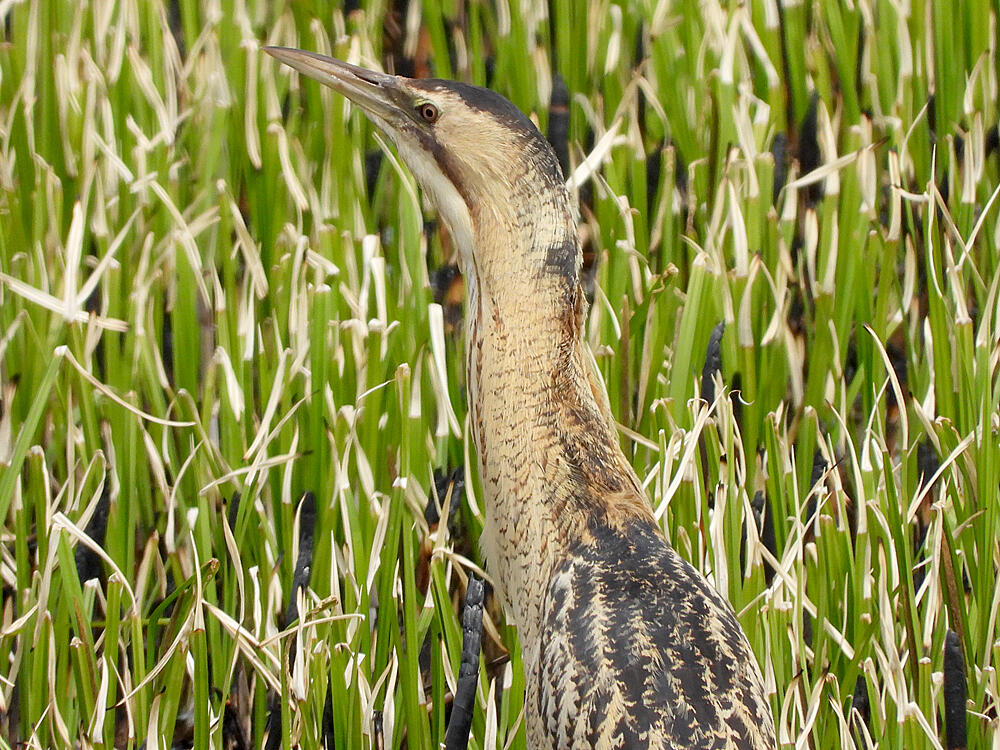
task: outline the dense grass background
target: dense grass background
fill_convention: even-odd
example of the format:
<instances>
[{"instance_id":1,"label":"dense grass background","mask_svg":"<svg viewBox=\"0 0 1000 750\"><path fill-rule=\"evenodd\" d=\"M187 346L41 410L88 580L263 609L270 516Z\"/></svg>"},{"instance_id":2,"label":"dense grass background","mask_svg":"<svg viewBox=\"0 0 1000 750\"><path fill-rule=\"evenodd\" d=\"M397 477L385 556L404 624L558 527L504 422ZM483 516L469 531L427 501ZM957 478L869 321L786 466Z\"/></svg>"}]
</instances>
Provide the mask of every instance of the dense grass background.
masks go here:
<instances>
[{"instance_id":1,"label":"dense grass background","mask_svg":"<svg viewBox=\"0 0 1000 750\"><path fill-rule=\"evenodd\" d=\"M464 426L463 337L447 234L431 221L410 176L342 99L260 54L264 43L315 49L367 65L487 84L557 131L566 125L571 166L595 150L599 165L580 191L582 223L596 284L586 333L603 371L626 448L674 545L729 596L762 663L782 744L802 748L955 746L958 723L968 726L968 748L997 748L1000 585L1000 307L997 7L983 0L820 2L517 2L327 3L253 0L0 0L0 747L260 747L273 709L272 747L432 747L443 738L462 640L457 613L483 521L475 474L459 470L466 492L436 493L433 476L476 465ZM472 748L524 748L517 637L494 604L488 615ZM699 401L708 336L723 321L721 378L740 398ZM548 106L556 70L570 91L568 122ZM454 500L452 523L428 524L425 507ZM944 700L965 679L967 702Z\"/></svg>"}]
</instances>

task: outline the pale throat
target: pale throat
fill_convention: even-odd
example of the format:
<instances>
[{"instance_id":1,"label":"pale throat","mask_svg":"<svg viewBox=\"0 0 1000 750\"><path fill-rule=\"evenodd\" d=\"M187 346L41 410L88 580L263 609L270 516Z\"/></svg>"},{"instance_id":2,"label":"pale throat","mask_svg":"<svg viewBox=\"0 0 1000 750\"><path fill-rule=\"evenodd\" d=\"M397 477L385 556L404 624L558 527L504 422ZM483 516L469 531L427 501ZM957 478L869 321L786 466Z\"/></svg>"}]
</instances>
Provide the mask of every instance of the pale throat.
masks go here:
<instances>
[{"instance_id":1,"label":"pale throat","mask_svg":"<svg viewBox=\"0 0 1000 750\"><path fill-rule=\"evenodd\" d=\"M536 195L536 216L476 215L475 247L463 252L468 292L467 372L470 408L481 425L472 424L477 447L489 457L497 458L500 444L512 450L527 434L547 420L544 412L557 398L568 397L567 384L585 384L578 355L583 345L577 310L578 295L579 251L575 225L567 208L555 200L539 201ZM531 422L517 431L507 430L513 420L524 418ZM590 394L575 394L579 398L587 398ZM553 266L553 256L561 263Z\"/></svg>"},{"instance_id":2,"label":"pale throat","mask_svg":"<svg viewBox=\"0 0 1000 750\"><path fill-rule=\"evenodd\" d=\"M569 370L579 370L574 355L582 343L577 312L580 253L575 220L568 195L560 181L552 181L528 170L490 183L501 188L501 195L489 195L485 185L476 184L467 172L462 192L448 179L430 180L434 200L462 257L468 295L467 320L467 373L472 430L478 449L489 456L497 457L500 435L508 427L512 412L525 416L551 400L554 387ZM521 437L508 431L502 441L511 448Z\"/></svg>"},{"instance_id":3,"label":"pale throat","mask_svg":"<svg viewBox=\"0 0 1000 750\"><path fill-rule=\"evenodd\" d=\"M566 283L575 285L580 269L580 252L575 219L570 207L569 197L562 185L547 184L539 179L523 176L505 188L499 199L484 195L481 199L472 198L467 204L471 229L468 246L461 248L467 274L474 274L479 293L499 307L511 327L520 319L534 327L547 320L560 326L567 308L572 302L566 292ZM551 331L539 331L539 337L551 339Z\"/></svg>"},{"instance_id":4,"label":"pale throat","mask_svg":"<svg viewBox=\"0 0 1000 750\"><path fill-rule=\"evenodd\" d=\"M586 477L577 455L604 455L586 445L616 445L613 425L605 420L592 392L581 327L585 304L579 282L581 260L575 221L562 188L537 189L532 200L493 202L504 207L488 213L471 211L474 243L462 249L468 293L467 373L470 432L476 446L484 496L486 529L481 541L490 572L526 642L534 644L541 597L554 555L586 525L577 503ZM616 459L602 456L601 465L613 472ZM624 476L615 486L629 484Z\"/></svg>"}]
</instances>

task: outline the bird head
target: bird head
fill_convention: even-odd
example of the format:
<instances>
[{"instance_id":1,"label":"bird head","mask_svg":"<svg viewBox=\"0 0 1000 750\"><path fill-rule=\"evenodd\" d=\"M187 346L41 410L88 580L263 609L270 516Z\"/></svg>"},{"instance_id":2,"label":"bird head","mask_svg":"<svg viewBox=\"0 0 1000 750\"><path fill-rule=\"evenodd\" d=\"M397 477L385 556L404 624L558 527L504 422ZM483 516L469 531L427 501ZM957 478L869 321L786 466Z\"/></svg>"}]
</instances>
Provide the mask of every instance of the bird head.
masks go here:
<instances>
[{"instance_id":1,"label":"bird head","mask_svg":"<svg viewBox=\"0 0 1000 750\"><path fill-rule=\"evenodd\" d=\"M264 47L266 52L303 74L326 85L348 98L394 143L399 154L442 215L468 266L479 270L503 259L482 257L490 246L511 248L510 240L523 247L525 238L503 236L543 224L559 238L570 231L575 238L575 226L559 163L551 147L535 126L512 102L487 89L449 80L408 78L372 71L319 54L281 47Z\"/></svg>"}]
</instances>

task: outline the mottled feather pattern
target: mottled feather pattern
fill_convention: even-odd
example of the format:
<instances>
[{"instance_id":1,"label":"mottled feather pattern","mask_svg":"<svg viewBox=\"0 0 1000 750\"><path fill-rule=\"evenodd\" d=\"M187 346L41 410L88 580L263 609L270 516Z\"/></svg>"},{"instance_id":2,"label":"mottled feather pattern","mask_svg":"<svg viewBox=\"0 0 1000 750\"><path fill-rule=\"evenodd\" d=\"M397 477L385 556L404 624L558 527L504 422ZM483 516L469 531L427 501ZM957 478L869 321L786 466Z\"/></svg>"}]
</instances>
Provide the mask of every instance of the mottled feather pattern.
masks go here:
<instances>
[{"instance_id":1,"label":"mottled feather pattern","mask_svg":"<svg viewBox=\"0 0 1000 750\"><path fill-rule=\"evenodd\" d=\"M466 107L450 121L445 113L422 147L436 159L441 174L417 173L456 232L469 283L467 372L471 434L477 449L484 501L483 549L497 594L519 632L526 676L525 722L529 748L604 748L774 750L773 727L756 663L728 603L668 546L657 526L636 475L621 450L606 395L582 336L587 307L580 286L581 254L573 208L553 152L538 131L506 101L482 90L437 81L419 85L438 94L442 109ZM411 158L425 168L424 157L410 149Z\"/></svg>"},{"instance_id":2,"label":"mottled feather pattern","mask_svg":"<svg viewBox=\"0 0 1000 750\"><path fill-rule=\"evenodd\" d=\"M662 748L755 750L772 747L773 727L754 658L730 607L699 573L671 549L651 522L639 518L620 529L598 524L591 527L591 541L576 543L553 569L544 602L536 685L530 686L541 721L540 733L531 740L540 748Z\"/></svg>"},{"instance_id":3,"label":"mottled feather pattern","mask_svg":"<svg viewBox=\"0 0 1000 750\"><path fill-rule=\"evenodd\" d=\"M531 121L500 95L467 84L438 80L417 81L374 73L317 54L271 49L273 55L350 97L389 136L446 223L463 260L469 290L467 367L470 431L477 450L484 502L483 549L495 589L520 637L526 678L525 721L529 748L684 750L775 750L774 730L755 659L729 605L663 538L631 464L623 454L605 390L583 335L587 307L580 285L581 254L575 214L555 153Z\"/></svg>"},{"instance_id":4,"label":"mottled feather pattern","mask_svg":"<svg viewBox=\"0 0 1000 750\"><path fill-rule=\"evenodd\" d=\"M774 731L755 659L728 603L668 545L655 522L636 476L619 448L612 419L586 359L580 335L577 282L572 306L564 305L562 322L504 289L477 286L469 324L470 406L486 502L486 532L482 543L497 589L520 633L527 680L526 721L529 748L610 748L774 750ZM560 273L535 276L539 293L562 302L567 278ZM549 242L533 252L547 259L555 242Z\"/></svg>"}]
</instances>

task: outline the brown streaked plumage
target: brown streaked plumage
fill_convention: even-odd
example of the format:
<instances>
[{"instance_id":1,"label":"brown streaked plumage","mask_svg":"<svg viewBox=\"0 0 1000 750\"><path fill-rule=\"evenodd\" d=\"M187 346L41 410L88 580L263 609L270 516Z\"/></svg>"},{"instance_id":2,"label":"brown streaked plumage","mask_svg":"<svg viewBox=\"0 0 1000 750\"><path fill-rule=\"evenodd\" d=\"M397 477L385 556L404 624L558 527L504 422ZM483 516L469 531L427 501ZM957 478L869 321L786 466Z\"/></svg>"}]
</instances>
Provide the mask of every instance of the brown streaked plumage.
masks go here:
<instances>
[{"instance_id":1,"label":"brown streaked plumage","mask_svg":"<svg viewBox=\"0 0 1000 750\"><path fill-rule=\"evenodd\" d=\"M637 478L620 449L606 397L581 334L586 306L580 286L581 256L573 209L553 150L531 122L505 98L484 89L450 81L408 79L369 71L323 56L296 50L265 48L272 56L351 98L390 139L440 212L462 255L469 291L467 368L470 418L485 495L486 523L482 542L489 569L521 638L526 674L526 723L530 748L729 748L755 750L775 748L773 723L754 656L728 603L667 544L654 519Z\"/></svg>"}]
</instances>

